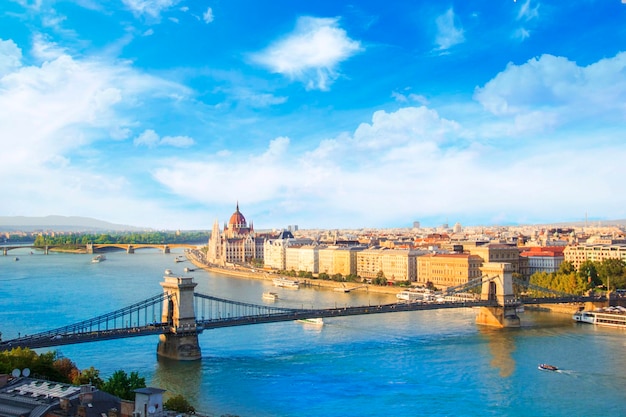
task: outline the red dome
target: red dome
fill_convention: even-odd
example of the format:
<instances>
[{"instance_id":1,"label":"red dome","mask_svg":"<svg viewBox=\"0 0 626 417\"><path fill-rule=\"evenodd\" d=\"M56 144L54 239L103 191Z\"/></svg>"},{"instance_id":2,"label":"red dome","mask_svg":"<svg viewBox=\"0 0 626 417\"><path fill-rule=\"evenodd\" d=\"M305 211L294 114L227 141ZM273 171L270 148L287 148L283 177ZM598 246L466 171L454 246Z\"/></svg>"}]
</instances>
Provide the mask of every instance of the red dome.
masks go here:
<instances>
[{"instance_id":1,"label":"red dome","mask_svg":"<svg viewBox=\"0 0 626 417\"><path fill-rule=\"evenodd\" d=\"M229 222L229 228L232 228L234 225L234 228L238 228L247 227L247 225L246 220L244 216L239 210L238 203L236 209L236 210L231 216Z\"/></svg>"}]
</instances>

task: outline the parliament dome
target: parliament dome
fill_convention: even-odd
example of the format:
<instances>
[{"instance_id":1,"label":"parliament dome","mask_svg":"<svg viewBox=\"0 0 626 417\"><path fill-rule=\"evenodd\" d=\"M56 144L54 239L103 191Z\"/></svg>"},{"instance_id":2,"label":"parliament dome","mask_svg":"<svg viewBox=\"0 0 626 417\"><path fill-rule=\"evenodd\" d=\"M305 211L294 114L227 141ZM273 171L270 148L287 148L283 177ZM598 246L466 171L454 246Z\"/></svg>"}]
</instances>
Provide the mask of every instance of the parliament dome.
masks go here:
<instances>
[{"instance_id":1,"label":"parliament dome","mask_svg":"<svg viewBox=\"0 0 626 417\"><path fill-rule=\"evenodd\" d=\"M243 228L247 227L247 223L245 218L243 214L239 211L239 207L237 202L236 210L231 216L228 224L229 228L233 227L236 229Z\"/></svg>"}]
</instances>

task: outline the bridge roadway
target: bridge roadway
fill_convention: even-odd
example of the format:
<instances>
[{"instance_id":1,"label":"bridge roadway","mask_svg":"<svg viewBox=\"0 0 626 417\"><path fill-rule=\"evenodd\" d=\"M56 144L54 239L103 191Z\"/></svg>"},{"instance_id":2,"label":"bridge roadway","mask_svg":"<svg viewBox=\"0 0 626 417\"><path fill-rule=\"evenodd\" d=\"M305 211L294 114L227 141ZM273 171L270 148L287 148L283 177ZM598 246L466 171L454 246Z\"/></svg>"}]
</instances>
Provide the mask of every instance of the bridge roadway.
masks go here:
<instances>
[{"instance_id":1,"label":"bridge roadway","mask_svg":"<svg viewBox=\"0 0 626 417\"><path fill-rule=\"evenodd\" d=\"M418 301L408 302L400 302L388 304L322 309L291 309L283 312L233 317L221 317L204 320L196 320L196 328L175 328L167 323L152 323L147 325L103 330L85 331L60 334L51 331L4 341L0 341L0 351L5 351L18 347L35 349L96 341L173 333L179 334L192 333L201 333L205 330L237 326L280 322L314 318L328 318L360 315L444 309L494 306L498 305L496 301L483 300L475 301L422 302ZM520 300L516 300L516 304L539 304L576 303L605 301L606 297L597 297L582 296L574 297L527 298Z\"/></svg>"},{"instance_id":2,"label":"bridge roadway","mask_svg":"<svg viewBox=\"0 0 626 417\"><path fill-rule=\"evenodd\" d=\"M345 307L325 309L295 309L280 313L274 313L263 315L255 315L236 317L227 317L204 320L196 320L196 328L175 328L166 323L157 323L141 326L58 334L51 331L4 341L0 341L0 352L18 347L35 349L95 341L172 333L182 334L187 333L201 333L205 330L227 327L290 321L313 318L324 318L411 311L474 307L496 305L494 301L476 301L474 302L444 302L440 303L406 302L369 306Z\"/></svg>"}]
</instances>

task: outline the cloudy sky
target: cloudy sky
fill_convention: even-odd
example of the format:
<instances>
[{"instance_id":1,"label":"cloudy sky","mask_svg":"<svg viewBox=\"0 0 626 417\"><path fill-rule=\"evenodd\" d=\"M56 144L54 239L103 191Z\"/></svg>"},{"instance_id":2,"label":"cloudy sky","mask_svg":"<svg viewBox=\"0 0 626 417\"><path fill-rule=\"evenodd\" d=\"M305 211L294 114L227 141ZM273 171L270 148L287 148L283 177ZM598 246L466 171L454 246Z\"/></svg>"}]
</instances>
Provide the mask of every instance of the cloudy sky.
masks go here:
<instances>
[{"instance_id":1,"label":"cloudy sky","mask_svg":"<svg viewBox=\"0 0 626 417\"><path fill-rule=\"evenodd\" d=\"M434 226L444 223L470 225L542 223L596 219L626 219L626 5L619 0L526 0L426 1L162 0L2 0L0 10L0 216L76 215L129 225L173 229L210 229L216 218L223 224L238 205L257 230L296 224L301 228L408 227L415 221Z\"/></svg>"}]
</instances>

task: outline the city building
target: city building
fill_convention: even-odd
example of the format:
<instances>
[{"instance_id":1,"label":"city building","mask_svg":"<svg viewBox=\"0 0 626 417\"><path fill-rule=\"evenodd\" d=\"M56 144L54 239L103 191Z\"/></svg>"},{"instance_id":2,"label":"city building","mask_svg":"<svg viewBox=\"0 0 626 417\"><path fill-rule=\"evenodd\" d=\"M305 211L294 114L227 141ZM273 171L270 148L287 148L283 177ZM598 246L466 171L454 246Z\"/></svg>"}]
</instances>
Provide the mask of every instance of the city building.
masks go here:
<instances>
[{"instance_id":1,"label":"city building","mask_svg":"<svg viewBox=\"0 0 626 417\"><path fill-rule=\"evenodd\" d=\"M497 263L510 263L512 268L513 272L518 273L520 272L520 251L517 246L497 243L489 243L491 244L479 245L471 245L467 246L463 243L464 250L468 251L470 254L479 256L486 263L496 262Z\"/></svg>"},{"instance_id":2,"label":"city building","mask_svg":"<svg viewBox=\"0 0 626 417\"><path fill-rule=\"evenodd\" d=\"M480 269L483 263L483 259L479 256L466 253L453 253L449 254L428 254L417 257L417 283L425 286L430 283L436 287L442 289L453 286L461 285L466 283L470 280L482 276Z\"/></svg>"},{"instance_id":3,"label":"city building","mask_svg":"<svg viewBox=\"0 0 626 417\"><path fill-rule=\"evenodd\" d=\"M11 377L7 375L0 375L0 416L6 417L133 417L134 405L132 401L126 401L88 385L77 386L63 383L26 377ZM154 413L154 417L162 417L163 407L160 403L159 413ZM147 413L140 416L147 417Z\"/></svg>"},{"instance_id":4,"label":"city building","mask_svg":"<svg viewBox=\"0 0 626 417\"><path fill-rule=\"evenodd\" d=\"M404 249L371 248L356 252L356 271L357 275L364 279L369 279L376 278L381 272L388 281L415 281L417 273L416 260L418 253L416 250Z\"/></svg>"},{"instance_id":5,"label":"city building","mask_svg":"<svg viewBox=\"0 0 626 417\"><path fill-rule=\"evenodd\" d=\"M564 260L564 247L549 246L547 247L528 247L528 249L521 252L520 257L528 261L524 263L525 267L520 267L520 272L524 276L528 276L528 277L537 272L543 272L552 273L558 271L560 266Z\"/></svg>"},{"instance_id":6,"label":"city building","mask_svg":"<svg viewBox=\"0 0 626 417\"><path fill-rule=\"evenodd\" d=\"M304 245L311 245L314 241L309 238L304 238L296 239L291 232L287 230L282 230L277 237L270 238L265 240L263 245L264 253L264 267L279 270L287 270L287 248L294 246L300 247Z\"/></svg>"},{"instance_id":7,"label":"city building","mask_svg":"<svg viewBox=\"0 0 626 417\"><path fill-rule=\"evenodd\" d=\"M285 269L289 270L310 272L314 274L318 274L319 262L319 246L314 244L307 244L303 245L295 244L286 247L285 265Z\"/></svg>"},{"instance_id":8,"label":"city building","mask_svg":"<svg viewBox=\"0 0 626 417\"><path fill-rule=\"evenodd\" d=\"M248 224L244 216L240 211L237 203L236 210L225 225L223 231L220 231L218 220L215 221L212 230L208 243L207 254L207 261L214 264L221 265L245 263L255 260L263 260L264 256L264 248L265 236L257 236L254 230L252 223Z\"/></svg>"},{"instance_id":9,"label":"city building","mask_svg":"<svg viewBox=\"0 0 626 417\"><path fill-rule=\"evenodd\" d=\"M350 275L357 275L357 253L366 249L364 246L330 246L328 247L323 247L319 249L319 272L331 275L340 274L344 277Z\"/></svg>"},{"instance_id":10,"label":"city building","mask_svg":"<svg viewBox=\"0 0 626 417\"><path fill-rule=\"evenodd\" d=\"M613 245L589 245L567 246L564 251L564 260L572 263L577 270L584 261L602 262L605 259L620 259L626 263L626 244L615 244Z\"/></svg>"}]
</instances>

